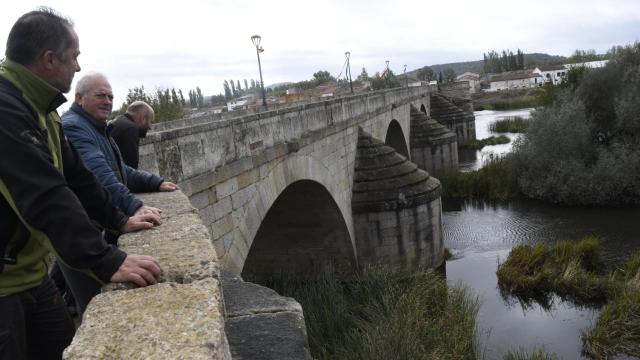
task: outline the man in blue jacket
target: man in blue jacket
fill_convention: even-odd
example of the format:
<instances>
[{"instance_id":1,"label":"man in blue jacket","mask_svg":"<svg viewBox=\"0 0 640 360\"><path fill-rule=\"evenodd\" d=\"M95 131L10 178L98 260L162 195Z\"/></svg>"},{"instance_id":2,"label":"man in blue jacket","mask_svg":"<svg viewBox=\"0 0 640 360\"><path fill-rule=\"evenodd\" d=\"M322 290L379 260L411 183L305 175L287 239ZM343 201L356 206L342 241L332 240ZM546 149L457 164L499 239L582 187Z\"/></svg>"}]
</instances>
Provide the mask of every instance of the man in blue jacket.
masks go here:
<instances>
[{"instance_id":1,"label":"man in blue jacket","mask_svg":"<svg viewBox=\"0 0 640 360\"><path fill-rule=\"evenodd\" d=\"M119 149L110 135L111 127L107 124L107 120L111 113L113 102L113 95L110 84L102 74L93 73L82 77L76 85L75 101L67 112L62 115L62 126L68 139L78 151L87 167L98 179L111 195L114 202L126 215L134 215L151 213L159 216L160 209L145 206L132 192L174 191L179 187L173 183L164 181L161 177L144 171L136 170L128 166L123 162ZM81 316L91 298L99 293L101 285L90 278L63 265L61 269L75 299L78 311ZM117 245L117 238L107 236L106 241Z\"/></svg>"},{"instance_id":2,"label":"man in blue jacket","mask_svg":"<svg viewBox=\"0 0 640 360\"><path fill-rule=\"evenodd\" d=\"M160 220L152 214L128 217L111 203L109 194L85 167L78 154L63 134L56 108L67 100L61 93L68 92L75 73L81 70L78 63L79 43L72 23L49 9L43 8L21 16L13 26L7 39L6 59L0 63L0 350L0 359L59 359L72 339L75 329L62 300L47 273L47 256L52 251L59 261L105 282L133 282L141 286L154 284L160 271L157 261L149 256L128 255L115 247L104 242L102 233L94 225L95 220L108 231L127 232L151 227Z\"/></svg>"}]
</instances>

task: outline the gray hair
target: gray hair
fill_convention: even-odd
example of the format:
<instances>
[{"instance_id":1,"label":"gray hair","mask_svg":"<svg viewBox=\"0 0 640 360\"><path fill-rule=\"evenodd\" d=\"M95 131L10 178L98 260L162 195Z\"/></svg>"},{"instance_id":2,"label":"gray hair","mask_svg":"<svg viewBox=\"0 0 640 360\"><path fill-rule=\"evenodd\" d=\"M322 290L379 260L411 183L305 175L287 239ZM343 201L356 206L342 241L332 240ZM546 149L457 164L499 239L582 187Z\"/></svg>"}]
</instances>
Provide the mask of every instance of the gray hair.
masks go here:
<instances>
[{"instance_id":1,"label":"gray hair","mask_svg":"<svg viewBox=\"0 0 640 360\"><path fill-rule=\"evenodd\" d=\"M93 72L83 76L76 84L75 93L84 96L89 90L92 80L99 79L103 80L108 83L108 80L106 76L100 73Z\"/></svg>"}]
</instances>

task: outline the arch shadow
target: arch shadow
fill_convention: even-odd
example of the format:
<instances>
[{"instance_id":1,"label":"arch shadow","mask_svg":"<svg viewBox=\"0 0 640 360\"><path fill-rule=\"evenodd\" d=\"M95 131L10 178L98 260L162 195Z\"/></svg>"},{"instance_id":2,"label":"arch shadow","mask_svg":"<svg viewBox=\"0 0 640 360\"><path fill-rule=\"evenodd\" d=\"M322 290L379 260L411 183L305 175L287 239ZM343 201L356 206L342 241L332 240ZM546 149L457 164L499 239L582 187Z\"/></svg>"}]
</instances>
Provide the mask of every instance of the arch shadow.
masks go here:
<instances>
[{"instance_id":1,"label":"arch shadow","mask_svg":"<svg viewBox=\"0 0 640 360\"><path fill-rule=\"evenodd\" d=\"M388 127L387 132L384 143L394 148L396 152L404 156L405 158L410 159L409 154L409 149L401 126L397 120L393 119L390 123Z\"/></svg>"}]
</instances>

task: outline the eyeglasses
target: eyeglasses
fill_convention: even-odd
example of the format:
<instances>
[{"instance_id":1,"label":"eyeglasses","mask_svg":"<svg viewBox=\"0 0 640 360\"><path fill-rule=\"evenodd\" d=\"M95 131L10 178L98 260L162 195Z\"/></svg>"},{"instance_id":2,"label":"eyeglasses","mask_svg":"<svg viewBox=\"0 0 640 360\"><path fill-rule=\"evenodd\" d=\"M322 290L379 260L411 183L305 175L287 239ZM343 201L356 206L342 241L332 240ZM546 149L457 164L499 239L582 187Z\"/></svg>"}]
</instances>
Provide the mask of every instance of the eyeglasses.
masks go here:
<instances>
[{"instance_id":1,"label":"eyeglasses","mask_svg":"<svg viewBox=\"0 0 640 360\"><path fill-rule=\"evenodd\" d=\"M108 98L111 101L113 101L114 97L113 94L109 94L101 92L99 92L94 94L95 97L100 100L104 100Z\"/></svg>"}]
</instances>

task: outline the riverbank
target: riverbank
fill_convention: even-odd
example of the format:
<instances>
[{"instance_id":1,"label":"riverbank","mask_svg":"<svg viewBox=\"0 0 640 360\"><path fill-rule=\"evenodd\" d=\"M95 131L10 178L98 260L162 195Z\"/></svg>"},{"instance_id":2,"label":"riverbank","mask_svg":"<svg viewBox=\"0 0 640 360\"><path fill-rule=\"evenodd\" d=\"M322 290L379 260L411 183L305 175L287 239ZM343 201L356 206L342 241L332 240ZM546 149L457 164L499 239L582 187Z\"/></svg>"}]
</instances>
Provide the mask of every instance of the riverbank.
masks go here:
<instances>
[{"instance_id":1,"label":"riverbank","mask_svg":"<svg viewBox=\"0 0 640 360\"><path fill-rule=\"evenodd\" d=\"M464 288L459 286L448 287L442 276L430 271L407 271L386 266L366 269L362 273L347 279L338 279L328 272L311 280L284 278L272 280L266 284L283 295L295 298L302 306L304 311L310 348L313 357L317 359L465 359L477 359L476 317L479 305L477 298Z\"/></svg>"},{"instance_id":2,"label":"riverbank","mask_svg":"<svg viewBox=\"0 0 640 360\"><path fill-rule=\"evenodd\" d=\"M526 108L533 108L544 105L541 99L543 92L542 88L533 88L531 89L516 89L491 92L481 92L472 95L472 100L475 111L490 110L508 110Z\"/></svg>"},{"instance_id":3,"label":"riverbank","mask_svg":"<svg viewBox=\"0 0 640 360\"><path fill-rule=\"evenodd\" d=\"M566 241L560 242L551 247L544 244L538 244L534 246L522 245L512 249L506 261L498 266L497 274L500 290L511 296L516 297L523 302L535 301L545 307L550 307L549 300L554 293L577 304L584 305L596 305L607 302L594 328L584 333L582 337L583 351L592 358L605 359L620 355L640 357L640 252L624 265L610 274L604 272L599 241L591 236L574 244Z\"/></svg>"}]
</instances>

